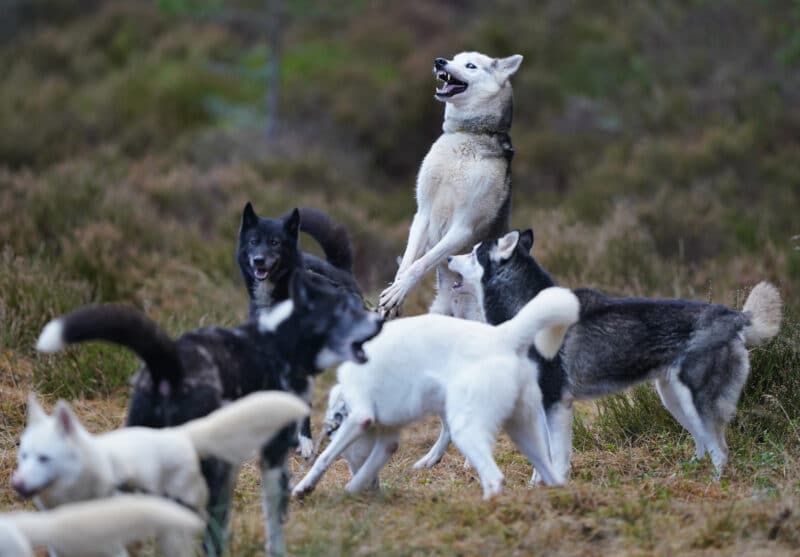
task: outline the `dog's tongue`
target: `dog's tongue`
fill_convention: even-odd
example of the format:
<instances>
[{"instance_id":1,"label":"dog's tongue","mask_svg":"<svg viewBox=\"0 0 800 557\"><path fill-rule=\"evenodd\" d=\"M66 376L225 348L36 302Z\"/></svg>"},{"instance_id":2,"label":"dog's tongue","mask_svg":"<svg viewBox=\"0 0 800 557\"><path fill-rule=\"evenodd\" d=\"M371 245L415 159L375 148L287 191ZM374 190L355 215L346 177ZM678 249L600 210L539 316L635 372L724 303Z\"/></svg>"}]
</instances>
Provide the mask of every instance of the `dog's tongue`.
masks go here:
<instances>
[{"instance_id":1,"label":"dog's tongue","mask_svg":"<svg viewBox=\"0 0 800 557\"><path fill-rule=\"evenodd\" d=\"M258 280L263 280L267 278L269 274L269 271L265 269L264 270L260 269L255 269L254 273L255 273L256 278L260 279Z\"/></svg>"},{"instance_id":2,"label":"dog's tongue","mask_svg":"<svg viewBox=\"0 0 800 557\"><path fill-rule=\"evenodd\" d=\"M442 88L438 89L437 88L437 93L442 94L446 94L450 93L456 89L463 87L463 86L455 84L447 83Z\"/></svg>"}]
</instances>

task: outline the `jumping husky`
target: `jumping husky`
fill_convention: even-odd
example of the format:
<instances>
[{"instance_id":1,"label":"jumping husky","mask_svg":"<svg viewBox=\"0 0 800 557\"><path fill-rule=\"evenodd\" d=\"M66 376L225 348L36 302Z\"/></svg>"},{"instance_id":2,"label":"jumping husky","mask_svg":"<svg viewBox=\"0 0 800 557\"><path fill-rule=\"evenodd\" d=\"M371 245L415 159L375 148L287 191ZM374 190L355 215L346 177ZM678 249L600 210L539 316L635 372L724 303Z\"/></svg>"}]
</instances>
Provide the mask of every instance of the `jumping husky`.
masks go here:
<instances>
[{"instance_id":1,"label":"jumping husky","mask_svg":"<svg viewBox=\"0 0 800 557\"><path fill-rule=\"evenodd\" d=\"M508 231L511 202L510 162L513 151L509 138L512 116L512 90L510 79L518 69L523 59L520 54L497 60L476 52L462 52L452 60L436 58L433 73L445 84L436 90L435 99L446 103L443 131L422 162L416 185L417 210L412 222L406 249L393 283L380 294L379 308L384 316L396 314L409 292L432 269L437 269L437 295L429 311L459 317L474 317L473 300L458 301L459 294L449 289L455 278L444 264L446 257L465 251L477 242L501 236Z\"/></svg>"},{"instance_id":2,"label":"jumping husky","mask_svg":"<svg viewBox=\"0 0 800 557\"><path fill-rule=\"evenodd\" d=\"M780 293L770 284L762 281L751 291L741 312L719 305L675 299L613 298L591 289L574 290L581 304L580 321L571 328L557 357L548 363L534 348L529 355L541 368L539 379L548 421L556 473L568 474L571 450L572 401L616 393L642 382L653 381L665 407L694 438L698 460L708 451L719 476L729 458L724 429L735 413L739 397L749 372L748 346L755 346L772 338L778 333L782 316ZM542 290L553 286L553 280L529 253L533 244L533 231L512 231L499 240L482 242L468 254L450 258L449 268L462 277L451 286L457 290L465 283L478 291L488 323L499 324L511 319Z\"/></svg>"},{"instance_id":3,"label":"jumping husky","mask_svg":"<svg viewBox=\"0 0 800 557\"><path fill-rule=\"evenodd\" d=\"M161 498L143 495L119 495L108 498L65 505L54 510L39 512L14 512L0 515L0 557L34 557L34 548L46 546L59 557L118 557L126 554L125 545L153 536L158 539L162 554L177 557L190 557L197 554L193 536L202 529L204 522L198 515L178 504Z\"/></svg>"},{"instance_id":4,"label":"jumping husky","mask_svg":"<svg viewBox=\"0 0 800 557\"><path fill-rule=\"evenodd\" d=\"M237 262L250 298L250 316L255 317L258 311L272 307L288 298L290 280L295 270L301 268L336 287L361 302L363 298L352 272L352 253L347 230L341 225L334 223L325 213L309 208L296 208L282 217L276 219L258 217L249 201L243 209L237 249ZM305 418L298 433L300 454L306 459L310 458L313 448L310 418ZM301 230L308 233L319 243L325 253L326 260L301 252L298 235ZM286 386L311 405L313 394L313 379L309 376L305 382Z\"/></svg>"},{"instance_id":5,"label":"jumping husky","mask_svg":"<svg viewBox=\"0 0 800 557\"><path fill-rule=\"evenodd\" d=\"M371 452L347 485L347 491L356 492L374 484L380 470L398 447L400 430L405 426L430 414L438 414L446 424L454 442L478 472L486 500L500 493L504 478L491 455L498 429L504 427L518 447L542 474L546 484L555 485L563 484L563 477L551 467L545 418L537 378L538 370L527 357L529 346L535 344L540 352L551 357L558 352L566 330L578 317L578 299L567 289L553 288L544 291L527 305L517 317L498 327L446 316L430 314L391 321L377 338L366 345L369 362L364 365L343 364L338 371L341 395L349 411L326 450L320 455L309 472L294 488L293 495L301 496L311 491L326 470L344 449L364 436L375 436Z\"/></svg>"},{"instance_id":6,"label":"jumping husky","mask_svg":"<svg viewBox=\"0 0 800 557\"><path fill-rule=\"evenodd\" d=\"M358 300L331 286L327 280L296 269L290 283L290 298L238 328L201 328L172 340L154 323L136 311L118 306L89 307L69 314L49 324L40 339L40 348L51 351L69 343L103 340L125 346L137 353L146 364L135 378L127 424L154 427L174 426L205 415L221 407L223 403L260 390L298 391L297 385L306 385L309 377L346 360L366 362L363 344L380 332L382 322L376 314L367 312ZM289 450L296 445L296 425L289 425L261 449L261 474L267 553L273 555L285 554L282 525L287 511L289 477L286 462ZM205 459L203 463L203 473L209 486L209 528L206 539L206 550L221 553L235 475L230 465L218 459Z\"/></svg>"},{"instance_id":7,"label":"jumping husky","mask_svg":"<svg viewBox=\"0 0 800 557\"><path fill-rule=\"evenodd\" d=\"M173 428L155 429L143 427L129 427L98 435L91 435L82 425L66 402L59 400L54 416L47 415L33 394L29 395L27 425L21 437L17 458L18 466L12 477L12 487L24 498L36 497L37 507L48 509L74 502L107 497L119 491L139 491L170 498L203 513L208 502L208 490L200 466L200 458L215 457L237 467L246 459L256 454L260 448L286 426L308 414L309 408L298 397L282 392L259 392L240 399L206 416ZM44 339L43 345L57 338Z\"/></svg>"}]
</instances>

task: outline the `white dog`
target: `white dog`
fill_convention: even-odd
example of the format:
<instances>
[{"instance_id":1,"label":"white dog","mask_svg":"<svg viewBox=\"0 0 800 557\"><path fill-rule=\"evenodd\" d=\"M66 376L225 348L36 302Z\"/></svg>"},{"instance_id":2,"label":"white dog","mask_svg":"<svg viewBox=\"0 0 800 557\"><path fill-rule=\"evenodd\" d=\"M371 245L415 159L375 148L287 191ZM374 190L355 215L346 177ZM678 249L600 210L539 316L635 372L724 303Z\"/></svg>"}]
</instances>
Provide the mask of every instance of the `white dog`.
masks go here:
<instances>
[{"instance_id":1,"label":"white dog","mask_svg":"<svg viewBox=\"0 0 800 557\"><path fill-rule=\"evenodd\" d=\"M208 489L200 469L200 458L215 457L237 466L251 456L285 426L304 417L309 411L308 405L296 396L284 392L264 391L246 396L204 417L173 428L155 429L140 427L124 428L94 436L83 427L66 402L59 400L54 416L48 416L33 396L29 397L27 426L21 437L17 458L18 466L12 478L12 486L23 497L35 497L38 508L47 509L67 503L110 496L119 490L137 490L174 499L200 512L206 508Z\"/></svg>"},{"instance_id":2,"label":"white dog","mask_svg":"<svg viewBox=\"0 0 800 557\"><path fill-rule=\"evenodd\" d=\"M446 103L443 131L422 162L416 185L417 210L411 225L406 249L393 283L380 295L379 305L382 315L396 314L407 295L431 269L437 268L437 295L429 311L458 317L479 318L480 310L473 299L457 300L462 294L449 288L458 277L443 264L448 256L467 251L477 242L501 236L508 231L511 196L510 162L513 154L509 134L512 116L512 89L510 81L522 62L522 56L516 55L497 59L475 52L462 52L452 59L436 58L434 69L436 76L446 84L436 91L435 98Z\"/></svg>"},{"instance_id":3,"label":"white dog","mask_svg":"<svg viewBox=\"0 0 800 557\"><path fill-rule=\"evenodd\" d=\"M500 494L504 477L491 456L498 430L503 426L518 447L540 472L548 485L561 485L564 480L551 466L545 417L542 407L537 368L526 355L532 343L544 355L551 358L558 352L567 328L578 319L579 305L576 297L567 289L551 288L540 293L513 319L497 327L478 322L431 314L390 321L376 338L365 345L369 361L362 365L344 364L337 370L342 396L349 412L327 448L292 493L298 497L310 492L326 470L345 448L365 435L375 435L371 452L347 486L347 491L356 492L373 484L376 476L397 448L401 427L430 414L438 414L446 423L445 436L450 437L478 472L486 499Z\"/></svg>"},{"instance_id":4,"label":"white dog","mask_svg":"<svg viewBox=\"0 0 800 557\"><path fill-rule=\"evenodd\" d=\"M171 557L189 557L196 554L193 538L205 525L201 517L182 506L164 499L145 495L120 495L115 497L65 505L54 510L39 512L16 512L0 515L0 557L31 557L35 555L33 548L47 546L61 557L112 557L125 553L125 545L149 537L157 537L161 542L162 553Z\"/></svg>"}]
</instances>

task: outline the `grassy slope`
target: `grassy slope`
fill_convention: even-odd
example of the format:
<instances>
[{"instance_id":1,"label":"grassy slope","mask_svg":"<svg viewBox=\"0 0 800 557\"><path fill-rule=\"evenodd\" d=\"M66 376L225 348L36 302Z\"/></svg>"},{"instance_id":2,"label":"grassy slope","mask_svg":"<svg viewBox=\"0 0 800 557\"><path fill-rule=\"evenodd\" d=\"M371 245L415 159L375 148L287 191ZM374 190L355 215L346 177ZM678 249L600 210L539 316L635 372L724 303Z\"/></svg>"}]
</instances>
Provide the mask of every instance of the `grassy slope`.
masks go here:
<instances>
[{"instance_id":1,"label":"grassy slope","mask_svg":"<svg viewBox=\"0 0 800 557\"><path fill-rule=\"evenodd\" d=\"M7 486L28 388L75 400L78 412L96 431L119 425L124 417L127 378L137 365L135 358L111 347L80 347L55 357L36 356L31 343L46 320L88 301L124 301L139 306L174 332L208 323L233 324L243 319L247 305L231 257L240 209L249 198L263 214L276 215L299 203L322 207L350 226L354 238L358 276L372 300L392 274L414 206L410 190L416 166L438 129L441 108L430 100L429 59L467 47L498 53L522 52L527 58L516 82L514 223L536 228L535 253L560 281L570 286L592 285L620 294L685 296L741 306L746 287L765 277L778 283L789 304L788 323L779 339L753 354L753 370L737 419L731 428L732 464L722 483L711 482L708 464L688 464L692 444L663 410L649 387L581 409L573 482L562 490L528 489L529 467L503 438L496 453L509 485L498 502L482 504L474 472L463 470L455 449L435 471L411 473L410 466L436 438L435 421L413 428L383 476L384 494L352 498L341 495L347 472L340 463L307 502L293 505L288 540L295 554L408 554L791 553L799 551L800 364L797 321L800 257L789 238L798 232L798 79L794 7L780 2L741 4L686 2L649 9L616 2L599 12L592 1L523 7L507 1L487 14L413 1L375 6L345 2L335 11L300 6L286 37L284 107L287 125L279 145L266 145L248 122L257 122L263 90L258 78L233 78L261 65L267 56L257 40L216 24L166 16L138 2L115 2L85 14L57 0L39 0L63 7L29 15L37 24L0 48L0 67L8 69L0 93L0 485ZM235 555L258 554L261 538L255 474L249 465L236 492ZM427 284L408 303L410 313L423 311L432 293ZM0 506L19 507L8 487L1 487ZM316 394L321 409L330 375ZM53 13L72 17L56 26Z\"/></svg>"}]
</instances>

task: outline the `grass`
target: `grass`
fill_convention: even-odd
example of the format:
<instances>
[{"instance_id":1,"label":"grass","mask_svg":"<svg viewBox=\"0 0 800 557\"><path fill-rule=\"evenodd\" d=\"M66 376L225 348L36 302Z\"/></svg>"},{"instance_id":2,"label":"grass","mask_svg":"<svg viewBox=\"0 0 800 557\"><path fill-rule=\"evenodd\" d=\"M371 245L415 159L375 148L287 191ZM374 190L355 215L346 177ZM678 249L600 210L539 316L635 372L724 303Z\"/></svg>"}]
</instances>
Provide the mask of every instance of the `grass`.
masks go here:
<instances>
[{"instance_id":1,"label":"grass","mask_svg":"<svg viewBox=\"0 0 800 557\"><path fill-rule=\"evenodd\" d=\"M484 504L476 478L453 448L435 470L413 473L410 465L433 444L438 429L434 419L412 427L382 477L381 494L345 496L346 467L339 462L307 501L292 504L286 535L293 555L548 555L797 554L800 550L800 279L798 171L797 5L783 2L694 2L653 6L577 1L566 7L505 2L485 9L478 4L455 8L413 0L401 3L338 2L336 11L314 1L296 3L285 35L281 142L269 143L262 138L264 37L184 11L165 13L151 4L122 0L83 7L66 0L39 0L17 13L23 27L0 47L0 198L0 510L23 507L8 488L28 390L39 391L48 405L67 397L91 429L100 431L121 425L127 401L127 381L139 362L116 347L79 346L54 356L36 355L32 345L45 322L84 303L125 302L143 310L173 334L207 324L234 325L246 316L246 299L232 256L241 210L248 199L262 215L279 215L296 205L318 206L346 225L352 234L356 274L371 304L394 273L414 209L412 185L421 158L441 127L441 106L431 100L430 60L465 48L526 56L515 87L513 225L535 230L537 259L565 286L594 286L612 294L683 297L741 307L748 288L763 278L777 283L788 307L780 337L751 353L752 371L730 431L731 465L720 482L714 482L709 462L693 462L693 442L664 410L649 385L577 408L573 480L563 489L528 488L529 466L502 436L495 453L508 485L499 500ZM233 555L260 555L263 540L255 465L245 465L237 488L233 529ZM434 293L428 280L406 302L407 315L425 311ZM328 373L315 394L315 431L333 375ZM296 479L306 464L292 461Z\"/></svg>"}]
</instances>

